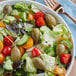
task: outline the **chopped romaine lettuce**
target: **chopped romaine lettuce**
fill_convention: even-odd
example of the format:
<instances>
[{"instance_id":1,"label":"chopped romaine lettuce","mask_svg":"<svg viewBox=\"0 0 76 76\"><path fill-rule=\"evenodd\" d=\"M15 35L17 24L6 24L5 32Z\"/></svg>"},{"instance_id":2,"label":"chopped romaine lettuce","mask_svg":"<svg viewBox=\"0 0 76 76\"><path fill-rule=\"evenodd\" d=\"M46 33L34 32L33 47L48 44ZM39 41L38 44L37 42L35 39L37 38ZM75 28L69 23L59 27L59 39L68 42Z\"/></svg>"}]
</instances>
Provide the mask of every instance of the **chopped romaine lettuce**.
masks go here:
<instances>
[{"instance_id":1,"label":"chopped romaine lettuce","mask_svg":"<svg viewBox=\"0 0 76 76\"><path fill-rule=\"evenodd\" d=\"M0 64L0 76L3 76L4 70L4 69Z\"/></svg>"},{"instance_id":2,"label":"chopped romaine lettuce","mask_svg":"<svg viewBox=\"0 0 76 76\"><path fill-rule=\"evenodd\" d=\"M24 27L25 31L29 31L30 28L33 28L33 25L28 23L24 23Z\"/></svg>"},{"instance_id":3,"label":"chopped romaine lettuce","mask_svg":"<svg viewBox=\"0 0 76 76\"><path fill-rule=\"evenodd\" d=\"M3 27L0 27L0 32L5 33L5 31Z\"/></svg>"},{"instance_id":4,"label":"chopped romaine lettuce","mask_svg":"<svg viewBox=\"0 0 76 76\"><path fill-rule=\"evenodd\" d=\"M0 32L0 41L4 42L3 41L3 36Z\"/></svg>"},{"instance_id":5,"label":"chopped romaine lettuce","mask_svg":"<svg viewBox=\"0 0 76 76\"><path fill-rule=\"evenodd\" d=\"M47 69L50 71L54 70L55 68L55 57L51 57L51 56L45 54L41 54L41 57L43 60Z\"/></svg>"},{"instance_id":6,"label":"chopped romaine lettuce","mask_svg":"<svg viewBox=\"0 0 76 76\"><path fill-rule=\"evenodd\" d=\"M0 31L1 32L5 35L7 36L8 35L12 36L14 38L18 37L16 36L18 35L5 28L1 27L0 26ZM2 34L0 32L0 38L2 38L0 40L3 40Z\"/></svg>"},{"instance_id":7,"label":"chopped romaine lettuce","mask_svg":"<svg viewBox=\"0 0 76 76\"><path fill-rule=\"evenodd\" d=\"M13 63L10 57L7 56L3 66L4 69L8 71L13 71L13 65L12 67Z\"/></svg>"},{"instance_id":8,"label":"chopped romaine lettuce","mask_svg":"<svg viewBox=\"0 0 76 76\"><path fill-rule=\"evenodd\" d=\"M30 35L33 29L33 25L28 23L24 23L24 25L23 29L28 32L29 36Z\"/></svg>"},{"instance_id":9,"label":"chopped romaine lettuce","mask_svg":"<svg viewBox=\"0 0 76 76\"><path fill-rule=\"evenodd\" d=\"M56 50L56 46L58 45L58 42L54 42L53 45L54 50Z\"/></svg>"},{"instance_id":10,"label":"chopped romaine lettuce","mask_svg":"<svg viewBox=\"0 0 76 76\"><path fill-rule=\"evenodd\" d=\"M38 7L36 5L32 4L31 3L31 8L34 13L36 13L40 11Z\"/></svg>"},{"instance_id":11,"label":"chopped romaine lettuce","mask_svg":"<svg viewBox=\"0 0 76 76\"><path fill-rule=\"evenodd\" d=\"M69 54L70 52L69 48L68 50L67 48L65 51L66 54Z\"/></svg>"},{"instance_id":12,"label":"chopped romaine lettuce","mask_svg":"<svg viewBox=\"0 0 76 76\"><path fill-rule=\"evenodd\" d=\"M17 38L18 37L16 33L14 33L7 29L5 29L6 34L12 36L10 37Z\"/></svg>"},{"instance_id":13,"label":"chopped romaine lettuce","mask_svg":"<svg viewBox=\"0 0 76 76\"><path fill-rule=\"evenodd\" d=\"M66 67L66 64L62 64L60 58L58 58L56 63L60 66L58 67L63 67L61 68Z\"/></svg>"},{"instance_id":14,"label":"chopped romaine lettuce","mask_svg":"<svg viewBox=\"0 0 76 76\"><path fill-rule=\"evenodd\" d=\"M54 56L56 55L54 49L55 48L49 47L48 47L44 50L47 55Z\"/></svg>"},{"instance_id":15,"label":"chopped romaine lettuce","mask_svg":"<svg viewBox=\"0 0 76 76\"><path fill-rule=\"evenodd\" d=\"M31 20L31 24L35 26L36 26L35 21L36 20Z\"/></svg>"},{"instance_id":16,"label":"chopped romaine lettuce","mask_svg":"<svg viewBox=\"0 0 76 76\"><path fill-rule=\"evenodd\" d=\"M61 35L61 36L69 38L71 37L71 35L68 28L67 29L66 25L58 24L60 25L55 25L57 26L53 27L53 31L55 32L59 32Z\"/></svg>"},{"instance_id":17,"label":"chopped romaine lettuce","mask_svg":"<svg viewBox=\"0 0 76 76\"><path fill-rule=\"evenodd\" d=\"M17 3L13 6L16 8L18 8L22 10L28 10L29 8L27 7L29 6L24 3Z\"/></svg>"},{"instance_id":18,"label":"chopped romaine lettuce","mask_svg":"<svg viewBox=\"0 0 76 76\"><path fill-rule=\"evenodd\" d=\"M40 36L42 44L46 45L50 46L49 45L53 46L53 42L57 40L58 37L59 39L59 34L61 33L55 32L53 31L46 26L42 26L40 29L41 33Z\"/></svg>"},{"instance_id":19,"label":"chopped romaine lettuce","mask_svg":"<svg viewBox=\"0 0 76 76\"><path fill-rule=\"evenodd\" d=\"M26 76L37 76L35 73L31 72L26 72Z\"/></svg>"},{"instance_id":20,"label":"chopped romaine lettuce","mask_svg":"<svg viewBox=\"0 0 76 76\"><path fill-rule=\"evenodd\" d=\"M3 7L0 6L0 15L3 11Z\"/></svg>"},{"instance_id":21,"label":"chopped romaine lettuce","mask_svg":"<svg viewBox=\"0 0 76 76\"><path fill-rule=\"evenodd\" d=\"M16 76L26 76L26 75L25 71L21 68L17 68L19 69L14 70L13 75Z\"/></svg>"},{"instance_id":22,"label":"chopped romaine lettuce","mask_svg":"<svg viewBox=\"0 0 76 76\"><path fill-rule=\"evenodd\" d=\"M48 76L55 76L55 75L49 72L48 73L47 72Z\"/></svg>"},{"instance_id":23,"label":"chopped romaine lettuce","mask_svg":"<svg viewBox=\"0 0 76 76\"><path fill-rule=\"evenodd\" d=\"M24 54L22 57L22 61L25 60L27 61L22 65L22 69L23 68L25 72L36 72L36 68L35 68L31 58L26 55L28 54Z\"/></svg>"},{"instance_id":24,"label":"chopped romaine lettuce","mask_svg":"<svg viewBox=\"0 0 76 76\"><path fill-rule=\"evenodd\" d=\"M48 31L52 30L50 29L46 26L42 26L40 29L41 32L43 33L48 30Z\"/></svg>"},{"instance_id":25,"label":"chopped romaine lettuce","mask_svg":"<svg viewBox=\"0 0 76 76\"><path fill-rule=\"evenodd\" d=\"M37 76L48 76L48 74L46 72L44 73L37 74Z\"/></svg>"},{"instance_id":26,"label":"chopped romaine lettuce","mask_svg":"<svg viewBox=\"0 0 76 76\"><path fill-rule=\"evenodd\" d=\"M64 39L59 42L63 44L66 46L70 49L72 49L73 45L72 45L71 41L68 40L68 39Z\"/></svg>"},{"instance_id":27,"label":"chopped romaine lettuce","mask_svg":"<svg viewBox=\"0 0 76 76\"><path fill-rule=\"evenodd\" d=\"M12 10L11 15L20 15L20 13L17 9L13 9L15 10Z\"/></svg>"},{"instance_id":28,"label":"chopped romaine lettuce","mask_svg":"<svg viewBox=\"0 0 76 76\"><path fill-rule=\"evenodd\" d=\"M26 53L22 56L21 61L24 62L22 61L26 60L27 54Z\"/></svg>"},{"instance_id":29,"label":"chopped romaine lettuce","mask_svg":"<svg viewBox=\"0 0 76 76\"><path fill-rule=\"evenodd\" d=\"M4 12L0 13L0 19L1 21L4 17L4 13L2 13Z\"/></svg>"},{"instance_id":30,"label":"chopped romaine lettuce","mask_svg":"<svg viewBox=\"0 0 76 76\"><path fill-rule=\"evenodd\" d=\"M46 46L42 44L39 44L35 47L39 48L43 53L44 51L48 46L46 44Z\"/></svg>"},{"instance_id":31,"label":"chopped romaine lettuce","mask_svg":"<svg viewBox=\"0 0 76 76\"><path fill-rule=\"evenodd\" d=\"M1 27L0 28L0 32L1 32L5 35L7 36L7 34L5 30L5 28Z\"/></svg>"}]
</instances>

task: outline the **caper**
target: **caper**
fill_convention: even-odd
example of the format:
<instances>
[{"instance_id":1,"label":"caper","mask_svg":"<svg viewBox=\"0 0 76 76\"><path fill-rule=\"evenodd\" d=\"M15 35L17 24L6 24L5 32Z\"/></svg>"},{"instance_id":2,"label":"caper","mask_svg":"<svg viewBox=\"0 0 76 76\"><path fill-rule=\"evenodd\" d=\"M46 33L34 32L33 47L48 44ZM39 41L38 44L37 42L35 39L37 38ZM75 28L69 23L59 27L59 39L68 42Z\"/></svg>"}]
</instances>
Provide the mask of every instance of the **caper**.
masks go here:
<instances>
[{"instance_id":1,"label":"caper","mask_svg":"<svg viewBox=\"0 0 76 76\"><path fill-rule=\"evenodd\" d=\"M40 32L38 28L33 28L32 34L32 38L33 38L35 44L37 44L39 42L40 38Z\"/></svg>"},{"instance_id":2,"label":"caper","mask_svg":"<svg viewBox=\"0 0 76 76\"><path fill-rule=\"evenodd\" d=\"M3 12L6 14L10 14L12 11L12 7L9 5L5 5L3 9Z\"/></svg>"},{"instance_id":3,"label":"caper","mask_svg":"<svg viewBox=\"0 0 76 76\"><path fill-rule=\"evenodd\" d=\"M54 16L53 18L53 16L49 14L45 14L45 20L47 25L51 28L53 28L51 27L56 25L56 20Z\"/></svg>"},{"instance_id":4,"label":"caper","mask_svg":"<svg viewBox=\"0 0 76 76\"><path fill-rule=\"evenodd\" d=\"M19 48L15 46L12 50L11 55L11 57L12 61L17 62L15 61L19 61L21 57L21 53L19 49L17 49Z\"/></svg>"},{"instance_id":5,"label":"caper","mask_svg":"<svg viewBox=\"0 0 76 76\"><path fill-rule=\"evenodd\" d=\"M44 63L41 58L37 57L36 57L32 59L34 65L37 69L46 70L47 69Z\"/></svg>"},{"instance_id":6,"label":"caper","mask_svg":"<svg viewBox=\"0 0 76 76\"><path fill-rule=\"evenodd\" d=\"M65 46L62 44L58 44L56 48L56 53L59 57L60 56L65 53Z\"/></svg>"}]
</instances>

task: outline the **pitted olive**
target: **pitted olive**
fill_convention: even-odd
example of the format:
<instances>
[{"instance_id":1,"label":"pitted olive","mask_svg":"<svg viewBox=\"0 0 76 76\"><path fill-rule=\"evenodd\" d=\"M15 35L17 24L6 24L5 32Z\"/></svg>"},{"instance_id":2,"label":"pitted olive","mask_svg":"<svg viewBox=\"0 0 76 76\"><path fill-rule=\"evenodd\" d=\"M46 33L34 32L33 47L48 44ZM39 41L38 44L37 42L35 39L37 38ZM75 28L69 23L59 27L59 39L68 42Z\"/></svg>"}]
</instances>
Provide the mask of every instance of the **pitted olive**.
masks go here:
<instances>
[{"instance_id":1,"label":"pitted olive","mask_svg":"<svg viewBox=\"0 0 76 76\"><path fill-rule=\"evenodd\" d=\"M34 28L32 32L32 37L36 45L39 41L40 39L40 32L38 28Z\"/></svg>"},{"instance_id":2,"label":"pitted olive","mask_svg":"<svg viewBox=\"0 0 76 76\"><path fill-rule=\"evenodd\" d=\"M5 5L3 9L3 10L5 14L10 14L12 11L12 7L9 5Z\"/></svg>"}]
</instances>

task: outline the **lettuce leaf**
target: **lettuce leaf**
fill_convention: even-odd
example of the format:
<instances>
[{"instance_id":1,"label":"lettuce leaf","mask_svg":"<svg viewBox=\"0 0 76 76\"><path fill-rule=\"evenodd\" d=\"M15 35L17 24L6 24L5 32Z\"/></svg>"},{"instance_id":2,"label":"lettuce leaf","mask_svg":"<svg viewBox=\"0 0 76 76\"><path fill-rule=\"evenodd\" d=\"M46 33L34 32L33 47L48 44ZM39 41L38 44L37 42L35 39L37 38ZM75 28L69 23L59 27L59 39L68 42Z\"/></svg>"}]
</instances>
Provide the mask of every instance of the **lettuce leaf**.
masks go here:
<instances>
[{"instance_id":1,"label":"lettuce leaf","mask_svg":"<svg viewBox=\"0 0 76 76\"><path fill-rule=\"evenodd\" d=\"M41 33L40 36L42 44L45 45L49 46L49 45L53 46L53 42L57 40L57 38L59 38L60 33L52 31L51 29L46 26L44 26L40 28Z\"/></svg>"},{"instance_id":2,"label":"lettuce leaf","mask_svg":"<svg viewBox=\"0 0 76 76\"><path fill-rule=\"evenodd\" d=\"M27 76L37 76L35 73L31 72L27 72L26 75Z\"/></svg>"},{"instance_id":3,"label":"lettuce leaf","mask_svg":"<svg viewBox=\"0 0 76 76\"><path fill-rule=\"evenodd\" d=\"M13 63L10 57L11 56L7 56L3 65L3 68L8 71L13 71L13 65L12 67Z\"/></svg>"},{"instance_id":4,"label":"lettuce leaf","mask_svg":"<svg viewBox=\"0 0 76 76\"><path fill-rule=\"evenodd\" d=\"M25 71L21 68L17 68L17 69L13 71L13 76L26 76L26 75Z\"/></svg>"},{"instance_id":5,"label":"lettuce leaf","mask_svg":"<svg viewBox=\"0 0 76 76\"><path fill-rule=\"evenodd\" d=\"M41 58L42 58L45 64L47 69L50 71L51 71L55 69L55 57L52 57L46 54L41 54Z\"/></svg>"},{"instance_id":6,"label":"lettuce leaf","mask_svg":"<svg viewBox=\"0 0 76 76\"><path fill-rule=\"evenodd\" d=\"M12 36L13 38L17 38L17 34L16 34L5 28L1 27L0 26L0 31L1 32L5 35L7 36L8 35ZM3 35L0 33L0 36L1 40L0 38L1 42L3 39Z\"/></svg>"},{"instance_id":7,"label":"lettuce leaf","mask_svg":"<svg viewBox=\"0 0 76 76\"><path fill-rule=\"evenodd\" d=\"M39 48L43 53L44 51L48 46L46 46L41 43L42 44L39 44L35 47Z\"/></svg>"},{"instance_id":8,"label":"lettuce leaf","mask_svg":"<svg viewBox=\"0 0 76 76\"><path fill-rule=\"evenodd\" d=\"M37 74L37 76L48 76L46 72L44 73Z\"/></svg>"},{"instance_id":9,"label":"lettuce leaf","mask_svg":"<svg viewBox=\"0 0 76 76\"><path fill-rule=\"evenodd\" d=\"M60 66L59 67L65 68L64 67L66 68L66 64L63 64L60 59L61 58L58 58L56 63Z\"/></svg>"},{"instance_id":10,"label":"lettuce leaf","mask_svg":"<svg viewBox=\"0 0 76 76\"><path fill-rule=\"evenodd\" d=\"M54 27L53 26L53 31L56 32L60 33L62 37L63 36L64 38L64 36L69 38L70 36L71 38L71 35L69 31L69 30L66 25L59 24L57 25Z\"/></svg>"},{"instance_id":11,"label":"lettuce leaf","mask_svg":"<svg viewBox=\"0 0 76 76\"><path fill-rule=\"evenodd\" d=\"M22 58L22 61L25 60L27 61L22 65L22 69L23 68L25 72L36 72L36 68L35 68L31 58L29 57L25 54L24 54Z\"/></svg>"},{"instance_id":12,"label":"lettuce leaf","mask_svg":"<svg viewBox=\"0 0 76 76\"><path fill-rule=\"evenodd\" d=\"M23 29L28 32L29 36L30 35L33 29L33 25L28 23L24 23L24 25Z\"/></svg>"},{"instance_id":13,"label":"lettuce leaf","mask_svg":"<svg viewBox=\"0 0 76 76\"><path fill-rule=\"evenodd\" d=\"M4 70L2 66L0 64L0 76L3 76Z\"/></svg>"},{"instance_id":14,"label":"lettuce leaf","mask_svg":"<svg viewBox=\"0 0 76 76\"><path fill-rule=\"evenodd\" d=\"M56 54L54 50L54 48L50 47L48 47L44 50L46 54L51 56L55 56Z\"/></svg>"},{"instance_id":15,"label":"lettuce leaf","mask_svg":"<svg viewBox=\"0 0 76 76\"><path fill-rule=\"evenodd\" d=\"M55 75L49 72L47 72L48 76L55 76Z\"/></svg>"},{"instance_id":16,"label":"lettuce leaf","mask_svg":"<svg viewBox=\"0 0 76 76\"><path fill-rule=\"evenodd\" d=\"M27 7L29 6L24 3L17 3L13 6L16 8L18 8L24 10L28 10L29 8Z\"/></svg>"}]
</instances>

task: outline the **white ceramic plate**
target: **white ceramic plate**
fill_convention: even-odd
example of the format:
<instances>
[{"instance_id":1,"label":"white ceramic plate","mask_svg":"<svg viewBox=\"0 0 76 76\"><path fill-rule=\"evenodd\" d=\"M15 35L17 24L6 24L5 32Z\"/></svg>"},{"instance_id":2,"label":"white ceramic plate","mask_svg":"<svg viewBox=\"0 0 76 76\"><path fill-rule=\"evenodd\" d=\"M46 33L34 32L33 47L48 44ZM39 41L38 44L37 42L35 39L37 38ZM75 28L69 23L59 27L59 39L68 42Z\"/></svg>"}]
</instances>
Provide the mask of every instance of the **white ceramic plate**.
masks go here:
<instances>
[{"instance_id":1,"label":"white ceramic plate","mask_svg":"<svg viewBox=\"0 0 76 76\"><path fill-rule=\"evenodd\" d=\"M8 1L3 1L3 2L0 2L0 7L3 7L3 6L8 4L8 5L13 5L19 2L23 2L27 4L34 4L39 7L40 10L42 10L44 13L48 13L52 15L56 18L58 23L64 24L63 25L66 25L68 27L64 20L59 15L49 8L47 6L44 5L34 1L27 1L27 0L10 0L10 1L8 0ZM73 49L72 49L72 54L71 55L72 55L72 59L69 67L66 74L66 76L68 76L68 74L70 73L72 66L73 65L74 57L75 55L74 55L75 54L75 48L74 48L75 44L74 44L74 39L73 39L73 36L71 35L72 36L72 40L73 40ZM70 30L70 29L69 29ZM71 31L70 32L71 32Z\"/></svg>"}]
</instances>

